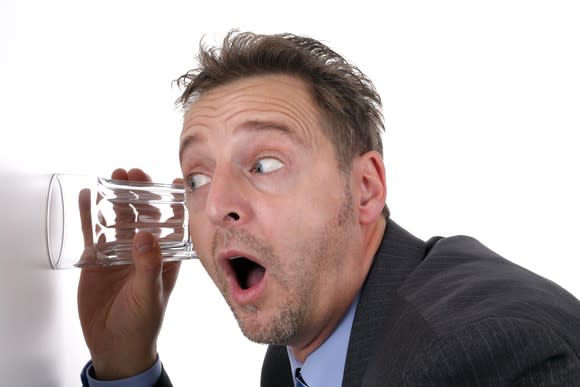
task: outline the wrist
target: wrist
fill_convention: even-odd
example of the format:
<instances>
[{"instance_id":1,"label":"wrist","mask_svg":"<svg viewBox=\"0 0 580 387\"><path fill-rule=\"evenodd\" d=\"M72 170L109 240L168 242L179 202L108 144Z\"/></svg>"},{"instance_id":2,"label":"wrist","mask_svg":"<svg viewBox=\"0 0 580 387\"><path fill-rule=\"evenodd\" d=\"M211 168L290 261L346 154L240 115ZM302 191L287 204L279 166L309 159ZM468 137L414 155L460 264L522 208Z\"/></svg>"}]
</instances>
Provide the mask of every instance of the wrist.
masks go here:
<instances>
[{"instance_id":1,"label":"wrist","mask_svg":"<svg viewBox=\"0 0 580 387\"><path fill-rule=\"evenodd\" d=\"M122 358L112 357L105 358L93 357L92 361L94 376L95 379L105 381L124 379L138 375L150 369L157 362L157 353L155 351L144 356L127 356Z\"/></svg>"}]
</instances>

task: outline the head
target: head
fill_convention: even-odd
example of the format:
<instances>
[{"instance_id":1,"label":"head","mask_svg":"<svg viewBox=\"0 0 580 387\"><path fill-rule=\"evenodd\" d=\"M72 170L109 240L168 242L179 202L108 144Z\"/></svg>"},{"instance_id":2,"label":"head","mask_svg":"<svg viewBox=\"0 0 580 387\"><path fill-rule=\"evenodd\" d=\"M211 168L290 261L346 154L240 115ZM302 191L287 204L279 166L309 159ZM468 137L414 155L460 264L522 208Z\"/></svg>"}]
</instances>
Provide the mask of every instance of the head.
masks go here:
<instances>
[{"instance_id":1,"label":"head","mask_svg":"<svg viewBox=\"0 0 580 387\"><path fill-rule=\"evenodd\" d=\"M309 38L290 34L262 35L232 31L225 38L221 47L208 47L201 43L198 57L199 67L190 71L178 78L177 83L183 88L183 92L177 103L186 110L193 103L206 91L242 78L272 74L282 74L293 75L305 82L321 114L320 118L326 135L335 147L337 159L343 171L347 172L353 158L369 151L376 151L382 156L383 151L381 137L383 127L380 97L371 81L357 67L350 64L340 55L319 41ZM383 214L388 218L388 207Z\"/></svg>"},{"instance_id":2,"label":"head","mask_svg":"<svg viewBox=\"0 0 580 387\"><path fill-rule=\"evenodd\" d=\"M188 205L192 240L203 265L224 295L246 335L255 341L298 346L312 343L332 330L362 285L380 238L379 231L389 215L385 205L386 189L382 160L380 99L369 79L339 55L318 41L293 35L257 35L249 33L229 33L220 49L200 46L199 67L177 79L184 91L178 102L184 107L185 115L181 141L180 160L188 192Z\"/></svg>"}]
</instances>

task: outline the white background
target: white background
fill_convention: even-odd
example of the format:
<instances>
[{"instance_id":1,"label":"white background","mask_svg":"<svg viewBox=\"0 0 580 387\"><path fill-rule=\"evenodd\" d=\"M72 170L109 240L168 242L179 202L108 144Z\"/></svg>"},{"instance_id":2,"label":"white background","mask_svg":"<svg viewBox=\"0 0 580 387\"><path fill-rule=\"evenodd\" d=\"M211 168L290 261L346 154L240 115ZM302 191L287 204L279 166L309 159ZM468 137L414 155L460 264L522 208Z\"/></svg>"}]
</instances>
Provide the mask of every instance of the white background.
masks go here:
<instances>
[{"instance_id":1,"label":"white background","mask_svg":"<svg viewBox=\"0 0 580 387\"><path fill-rule=\"evenodd\" d=\"M194 54L204 33L208 42L219 41L231 27L265 33L288 31L321 39L351 60L372 78L383 98L387 132L385 142L389 203L394 220L418 236L466 234L476 237L502 255L561 284L578 297L580 293L578 244L580 211L579 155L580 103L580 7L578 1L356 1L226 2L70 1L0 1L0 201L2 209L0 275L0 384L8 386L79 386L78 373L88 357L76 315L77 270L55 272L48 269L42 223L49 172L64 172L107 175L116 167L142 167L157 181L167 182L179 174L176 150L182 117L172 104L179 92L170 82L192 67ZM245 341L223 300L197 261L184 262L159 342L160 355L175 385L257 386L264 347Z\"/></svg>"}]
</instances>

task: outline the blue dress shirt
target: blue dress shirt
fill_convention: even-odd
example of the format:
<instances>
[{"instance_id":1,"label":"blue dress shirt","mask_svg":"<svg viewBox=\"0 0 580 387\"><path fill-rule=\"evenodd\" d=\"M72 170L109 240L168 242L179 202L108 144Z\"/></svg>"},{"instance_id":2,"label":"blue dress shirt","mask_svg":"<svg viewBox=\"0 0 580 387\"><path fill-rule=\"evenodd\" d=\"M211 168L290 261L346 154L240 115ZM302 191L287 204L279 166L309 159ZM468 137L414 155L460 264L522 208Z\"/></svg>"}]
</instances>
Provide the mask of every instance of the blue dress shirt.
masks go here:
<instances>
[{"instance_id":1,"label":"blue dress shirt","mask_svg":"<svg viewBox=\"0 0 580 387\"><path fill-rule=\"evenodd\" d=\"M97 380L93 377L94 373L92 366L92 362L89 361L82 371L81 376L83 383L83 385L91 387L153 387L156 383L161 375L162 371L162 366L158 355L155 363L151 368L140 374L129 378L111 381L103 381Z\"/></svg>"},{"instance_id":2,"label":"blue dress shirt","mask_svg":"<svg viewBox=\"0 0 580 387\"><path fill-rule=\"evenodd\" d=\"M309 355L303 364L298 361L294 356L291 350L287 348L292 375L296 375L296 369L301 367L301 375L309 387L332 387L341 386L342 382L350 334L359 297L357 296L347 312L335 330L322 345Z\"/></svg>"}]
</instances>

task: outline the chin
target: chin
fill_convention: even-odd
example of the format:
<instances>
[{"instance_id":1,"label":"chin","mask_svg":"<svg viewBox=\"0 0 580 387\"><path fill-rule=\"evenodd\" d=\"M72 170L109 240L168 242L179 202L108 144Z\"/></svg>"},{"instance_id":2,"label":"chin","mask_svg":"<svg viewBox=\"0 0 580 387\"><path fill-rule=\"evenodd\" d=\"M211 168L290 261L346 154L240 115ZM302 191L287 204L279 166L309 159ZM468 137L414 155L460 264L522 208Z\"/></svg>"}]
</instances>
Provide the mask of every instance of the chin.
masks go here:
<instances>
[{"instance_id":1,"label":"chin","mask_svg":"<svg viewBox=\"0 0 580 387\"><path fill-rule=\"evenodd\" d=\"M264 344L271 344L272 339L272 335L269 328L272 324L267 321L264 321L262 317L263 313L259 312L257 307L253 305L248 305L243 307L239 307L240 310L234 311L234 315L242 332L246 338L254 342Z\"/></svg>"},{"instance_id":2,"label":"chin","mask_svg":"<svg viewBox=\"0 0 580 387\"><path fill-rule=\"evenodd\" d=\"M252 305L241 308L238 312L234 310L234 314L238 322L240 328L245 337L254 342L262 344L277 345L286 345L296 336L302 325L303 317L301 313L295 313L295 311L285 308L270 315L266 315L258 308Z\"/></svg>"}]
</instances>

